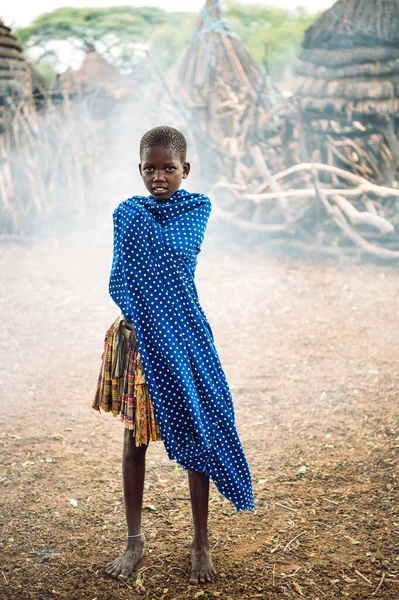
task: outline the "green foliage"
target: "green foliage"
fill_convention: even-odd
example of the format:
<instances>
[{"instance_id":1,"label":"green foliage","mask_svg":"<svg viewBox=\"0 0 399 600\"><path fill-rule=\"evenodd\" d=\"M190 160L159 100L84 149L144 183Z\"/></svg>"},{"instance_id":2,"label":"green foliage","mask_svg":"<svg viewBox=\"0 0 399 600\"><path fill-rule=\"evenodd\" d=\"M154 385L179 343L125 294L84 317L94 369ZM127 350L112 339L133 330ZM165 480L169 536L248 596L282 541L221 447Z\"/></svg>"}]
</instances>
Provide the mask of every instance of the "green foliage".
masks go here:
<instances>
[{"instance_id":1,"label":"green foliage","mask_svg":"<svg viewBox=\"0 0 399 600\"><path fill-rule=\"evenodd\" d=\"M34 49L37 62L52 58L57 61L57 46L54 42L67 42L77 49L83 51L87 43L94 43L105 57L118 67L127 70L132 67L138 43L149 45L153 55L161 68L166 69L176 65L183 50L192 33L197 15L192 13L172 13L153 7L141 7L122 6L109 8L76 8L66 7L38 16L31 26L17 30L16 35L27 52ZM226 18L233 31L238 34L253 56L267 67L273 77L277 80L293 65L299 52L304 33L318 15L312 15L303 9L290 11L279 8L256 5L241 5L237 2L230 1L227 5Z\"/></svg>"},{"instance_id":2,"label":"green foliage","mask_svg":"<svg viewBox=\"0 0 399 600\"><path fill-rule=\"evenodd\" d=\"M168 20L168 12L156 8L123 6L110 8L78 8L64 7L37 17L31 26L16 31L17 38L27 51L35 49L38 62L51 53L57 55L57 50L48 48L54 46L53 42L68 42L75 49L83 51L88 43L100 44L101 52L110 60L119 67L124 67L133 55L137 44L147 42L152 31L163 24Z\"/></svg>"},{"instance_id":3,"label":"green foliage","mask_svg":"<svg viewBox=\"0 0 399 600\"><path fill-rule=\"evenodd\" d=\"M173 67L178 64L186 44L190 38L196 21L196 15L187 15L180 27L173 22L166 23L155 29L150 39L151 52L158 64L163 69L168 69Z\"/></svg>"},{"instance_id":4,"label":"green foliage","mask_svg":"<svg viewBox=\"0 0 399 600\"><path fill-rule=\"evenodd\" d=\"M78 8L66 7L55 10L49 13L45 13L36 18L32 25L17 31L17 36L21 43L28 46L56 40L76 40L83 43L93 43L111 35L123 40L134 41L145 41L148 34L154 27L167 21L167 13L160 9L148 7L135 8L127 6L109 8Z\"/></svg>"},{"instance_id":5,"label":"green foliage","mask_svg":"<svg viewBox=\"0 0 399 600\"><path fill-rule=\"evenodd\" d=\"M287 10L281 9L274 7L265 7L257 4L247 5L244 6L236 2L229 1L227 5L227 16L230 23L233 21L237 21L245 28L271 27L269 26L278 27L287 20L290 14Z\"/></svg>"},{"instance_id":6,"label":"green foliage","mask_svg":"<svg viewBox=\"0 0 399 600\"><path fill-rule=\"evenodd\" d=\"M319 14L310 14L303 8L293 11L272 7L265 7L258 5L243 6L235 2L229 2L227 13L227 19L233 31L239 36L255 59L268 69L273 78L277 81L285 72L290 70L295 62L300 51L301 46L305 31L317 18Z\"/></svg>"}]
</instances>

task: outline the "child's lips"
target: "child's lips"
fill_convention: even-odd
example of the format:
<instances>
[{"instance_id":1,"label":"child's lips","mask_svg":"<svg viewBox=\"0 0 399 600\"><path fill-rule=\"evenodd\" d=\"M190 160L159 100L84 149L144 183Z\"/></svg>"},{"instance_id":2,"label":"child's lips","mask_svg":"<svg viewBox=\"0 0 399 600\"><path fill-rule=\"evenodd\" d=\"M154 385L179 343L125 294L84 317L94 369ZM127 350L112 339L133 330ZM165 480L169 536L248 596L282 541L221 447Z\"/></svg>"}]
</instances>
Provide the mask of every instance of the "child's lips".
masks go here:
<instances>
[{"instance_id":1,"label":"child's lips","mask_svg":"<svg viewBox=\"0 0 399 600\"><path fill-rule=\"evenodd\" d=\"M160 187L154 186L153 188L153 192L158 193L163 193L167 192L168 188L164 187Z\"/></svg>"}]
</instances>

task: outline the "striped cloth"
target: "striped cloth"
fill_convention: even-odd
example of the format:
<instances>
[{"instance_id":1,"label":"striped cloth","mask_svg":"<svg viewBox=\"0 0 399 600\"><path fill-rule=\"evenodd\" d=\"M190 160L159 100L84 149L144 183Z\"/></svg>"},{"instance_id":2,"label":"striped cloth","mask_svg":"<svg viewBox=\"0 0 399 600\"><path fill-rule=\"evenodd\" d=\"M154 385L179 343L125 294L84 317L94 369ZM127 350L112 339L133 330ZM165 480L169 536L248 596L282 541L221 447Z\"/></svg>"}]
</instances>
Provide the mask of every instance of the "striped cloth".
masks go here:
<instances>
[{"instance_id":1,"label":"striped cloth","mask_svg":"<svg viewBox=\"0 0 399 600\"><path fill-rule=\"evenodd\" d=\"M121 314L107 331L105 336L101 367L98 379L96 394L92 406L97 411L111 412L115 417L119 414L126 427L134 432L136 446L147 445L150 440L154 441L161 440L161 436L149 395L140 354L138 350L135 331Z\"/></svg>"}]
</instances>

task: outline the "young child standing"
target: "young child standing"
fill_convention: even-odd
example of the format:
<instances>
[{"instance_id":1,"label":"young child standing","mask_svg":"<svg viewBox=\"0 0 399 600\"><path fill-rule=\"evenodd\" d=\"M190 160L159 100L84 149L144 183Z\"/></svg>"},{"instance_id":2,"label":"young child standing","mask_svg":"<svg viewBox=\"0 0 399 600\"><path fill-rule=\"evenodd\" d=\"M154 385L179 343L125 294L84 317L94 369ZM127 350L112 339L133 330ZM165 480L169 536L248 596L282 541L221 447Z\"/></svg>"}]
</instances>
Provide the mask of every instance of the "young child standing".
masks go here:
<instances>
[{"instance_id":1,"label":"young child standing","mask_svg":"<svg viewBox=\"0 0 399 600\"><path fill-rule=\"evenodd\" d=\"M135 196L121 203L114 213L114 253L109 288L111 296L122 312L106 333L103 360L93 407L121 416L125 424L123 459L123 485L128 534L126 547L120 556L105 568L110 576L125 579L131 574L144 553L144 534L140 531L145 471L145 455L149 440L163 440L169 459L175 459L188 473L194 529L191 547L192 567L190 583L203 583L212 581L215 575L208 543L208 515L209 477L213 480L220 492L233 503L237 511L254 509L251 475L236 429L231 393L215 347L212 331L199 301L194 279L197 261L211 209L210 200L205 195L178 189L191 170L186 159L187 144L183 135L174 128L163 126L149 130L141 139L139 169L149 197Z\"/></svg>"}]
</instances>

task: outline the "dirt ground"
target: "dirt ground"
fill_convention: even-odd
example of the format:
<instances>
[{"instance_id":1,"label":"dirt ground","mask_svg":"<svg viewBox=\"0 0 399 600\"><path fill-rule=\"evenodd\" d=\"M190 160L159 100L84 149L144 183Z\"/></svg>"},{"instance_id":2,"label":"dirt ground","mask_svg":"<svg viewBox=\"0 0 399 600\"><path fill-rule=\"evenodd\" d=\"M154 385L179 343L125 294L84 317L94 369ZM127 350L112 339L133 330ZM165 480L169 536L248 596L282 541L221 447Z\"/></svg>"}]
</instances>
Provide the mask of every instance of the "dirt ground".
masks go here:
<instances>
[{"instance_id":1,"label":"dirt ground","mask_svg":"<svg viewBox=\"0 0 399 600\"><path fill-rule=\"evenodd\" d=\"M162 443L153 443L148 450L143 527L147 537L146 556L127 584L104 576L104 566L121 551L126 534L120 473L123 428L119 420L91 409L105 330L118 313L106 292L111 256L110 231L106 228L26 245L0 246L1 288L0 383L0 600L35 600L220 599L390 599L399 599L398 427L399 335L399 272L394 267L264 256L235 249L224 239L206 246L200 256L197 278L200 299L210 321L235 402L238 427L253 475L257 511L237 514L211 485L210 536L217 581L204 586L188 585L191 520L187 475L167 459Z\"/></svg>"}]
</instances>

